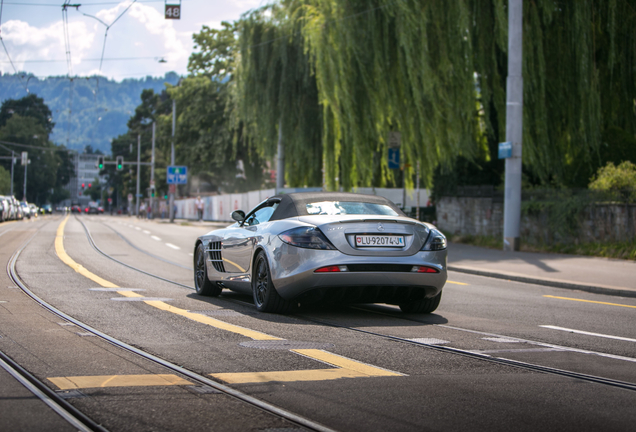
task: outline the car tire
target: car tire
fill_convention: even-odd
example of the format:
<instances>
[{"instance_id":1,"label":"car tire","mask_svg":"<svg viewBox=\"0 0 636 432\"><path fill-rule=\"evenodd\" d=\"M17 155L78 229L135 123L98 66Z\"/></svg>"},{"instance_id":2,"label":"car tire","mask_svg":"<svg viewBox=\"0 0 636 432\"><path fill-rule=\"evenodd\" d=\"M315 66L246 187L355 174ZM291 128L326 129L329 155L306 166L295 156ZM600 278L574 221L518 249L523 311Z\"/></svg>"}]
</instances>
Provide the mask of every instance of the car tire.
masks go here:
<instances>
[{"instance_id":1,"label":"car tire","mask_svg":"<svg viewBox=\"0 0 636 432\"><path fill-rule=\"evenodd\" d=\"M203 296L217 296L222 292L222 288L208 280L205 252L203 244L199 244L197 247L194 260L194 278L196 293Z\"/></svg>"},{"instance_id":2,"label":"car tire","mask_svg":"<svg viewBox=\"0 0 636 432\"><path fill-rule=\"evenodd\" d=\"M403 313L424 313L426 314L431 313L436 310L439 305L441 300L442 292L439 292L436 296L408 303L400 304L399 306Z\"/></svg>"},{"instance_id":3,"label":"car tire","mask_svg":"<svg viewBox=\"0 0 636 432\"><path fill-rule=\"evenodd\" d=\"M254 301L257 310L261 312L284 314L294 311L295 303L284 299L279 295L275 288L271 278L271 274L267 258L263 252L259 252L255 261L252 280L252 289Z\"/></svg>"}]
</instances>

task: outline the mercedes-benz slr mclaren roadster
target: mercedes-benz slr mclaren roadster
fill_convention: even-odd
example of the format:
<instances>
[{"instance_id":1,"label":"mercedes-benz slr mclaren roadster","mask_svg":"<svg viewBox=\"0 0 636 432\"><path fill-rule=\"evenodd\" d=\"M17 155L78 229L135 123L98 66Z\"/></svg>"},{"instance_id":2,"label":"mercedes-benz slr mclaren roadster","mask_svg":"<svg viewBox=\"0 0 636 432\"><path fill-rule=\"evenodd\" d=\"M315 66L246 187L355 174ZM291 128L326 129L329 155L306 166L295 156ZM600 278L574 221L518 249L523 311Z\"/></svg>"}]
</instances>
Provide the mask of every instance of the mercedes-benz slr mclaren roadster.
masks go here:
<instances>
[{"instance_id":1,"label":"mercedes-benz slr mclaren roadster","mask_svg":"<svg viewBox=\"0 0 636 432\"><path fill-rule=\"evenodd\" d=\"M399 305L402 311L410 313L431 313L439 306L443 286L447 279L446 237L432 225L406 217L393 203L382 197L349 193L316 192L279 195L267 199L247 214L240 210L234 211L231 217L238 222L224 229L212 231L198 238L195 245L194 261L196 290L200 295L218 296L224 288L252 295L257 309L264 312L289 313L299 305L323 301L341 303L383 303Z\"/></svg>"}]
</instances>

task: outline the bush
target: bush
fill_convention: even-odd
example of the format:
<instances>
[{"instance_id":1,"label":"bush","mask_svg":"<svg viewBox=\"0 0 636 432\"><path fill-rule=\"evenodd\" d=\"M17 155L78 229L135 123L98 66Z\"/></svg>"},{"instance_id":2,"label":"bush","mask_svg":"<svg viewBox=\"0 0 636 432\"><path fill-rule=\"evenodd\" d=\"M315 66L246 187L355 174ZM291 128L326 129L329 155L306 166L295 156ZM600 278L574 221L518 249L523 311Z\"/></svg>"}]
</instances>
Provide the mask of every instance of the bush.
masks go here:
<instances>
[{"instance_id":1,"label":"bush","mask_svg":"<svg viewBox=\"0 0 636 432\"><path fill-rule=\"evenodd\" d=\"M636 165L629 161L625 161L616 166L611 161L605 166L599 169L595 177L589 185L589 189L600 191L617 193L622 201L636 201Z\"/></svg>"}]
</instances>

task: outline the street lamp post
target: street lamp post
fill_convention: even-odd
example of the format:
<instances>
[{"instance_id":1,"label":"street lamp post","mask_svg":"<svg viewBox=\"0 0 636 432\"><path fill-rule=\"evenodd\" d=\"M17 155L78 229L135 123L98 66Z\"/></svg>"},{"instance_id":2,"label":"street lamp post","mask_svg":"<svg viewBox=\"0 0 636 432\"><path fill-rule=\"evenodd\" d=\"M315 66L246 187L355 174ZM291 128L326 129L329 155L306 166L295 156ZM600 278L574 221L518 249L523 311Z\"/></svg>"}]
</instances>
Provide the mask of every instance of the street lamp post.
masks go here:
<instances>
[{"instance_id":1,"label":"street lamp post","mask_svg":"<svg viewBox=\"0 0 636 432\"><path fill-rule=\"evenodd\" d=\"M138 218L139 216L139 209L140 187L140 134L138 134L138 139L137 160L137 169L136 190L136 206L135 213Z\"/></svg>"}]
</instances>

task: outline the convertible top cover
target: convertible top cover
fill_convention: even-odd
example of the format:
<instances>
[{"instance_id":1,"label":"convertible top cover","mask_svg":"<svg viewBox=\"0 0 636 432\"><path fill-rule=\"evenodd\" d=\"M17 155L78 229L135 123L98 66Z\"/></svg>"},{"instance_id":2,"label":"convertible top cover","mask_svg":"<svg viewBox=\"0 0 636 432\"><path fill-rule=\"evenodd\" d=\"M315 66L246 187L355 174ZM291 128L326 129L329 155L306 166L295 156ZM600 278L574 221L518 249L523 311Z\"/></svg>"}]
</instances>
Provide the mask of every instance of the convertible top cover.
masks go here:
<instances>
[{"instance_id":1,"label":"convertible top cover","mask_svg":"<svg viewBox=\"0 0 636 432\"><path fill-rule=\"evenodd\" d=\"M341 192L306 192L302 193L296 193L277 195L268 199L268 201L281 201L269 220L279 220L294 217L309 215L306 204L328 201L360 202L365 203L384 205L389 207L401 216L406 216L394 203L383 197L371 195Z\"/></svg>"}]
</instances>

